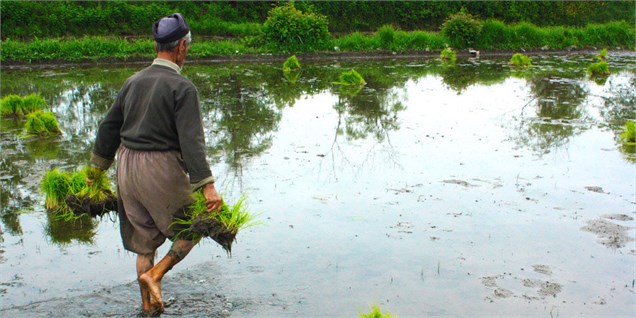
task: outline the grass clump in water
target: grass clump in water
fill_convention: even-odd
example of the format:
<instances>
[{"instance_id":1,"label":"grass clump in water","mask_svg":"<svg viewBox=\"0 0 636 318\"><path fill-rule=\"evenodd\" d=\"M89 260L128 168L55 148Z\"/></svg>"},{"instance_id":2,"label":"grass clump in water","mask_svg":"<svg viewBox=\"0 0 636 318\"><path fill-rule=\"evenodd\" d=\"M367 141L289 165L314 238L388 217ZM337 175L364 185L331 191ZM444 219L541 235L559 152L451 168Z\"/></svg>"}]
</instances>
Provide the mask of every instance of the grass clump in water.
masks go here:
<instances>
[{"instance_id":1,"label":"grass clump in water","mask_svg":"<svg viewBox=\"0 0 636 318\"><path fill-rule=\"evenodd\" d=\"M4 117L8 117L12 116L17 117L21 117L29 114L38 110L43 109L46 105L45 99L40 96L36 94L31 94L24 97L16 95L12 94L4 97L0 100L0 112Z\"/></svg>"},{"instance_id":2,"label":"grass clump in water","mask_svg":"<svg viewBox=\"0 0 636 318\"><path fill-rule=\"evenodd\" d=\"M283 67L283 72L287 73L300 70L301 67L299 62L296 56L294 54L290 57L284 62Z\"/></svg>"},{"instance_id":3,"label":"grass clump in water","mask_svg":"<svg viewBox=\"0 0 636 318\"><path fill-rule=\"evenodd\" d=\"M532 65L531 60L532 62L531 58L523 54L519 53L515 53L511 58L509 62L509 64L510 64L516 67L520 67L524 68L529 67Z\"/></svg>"},{"instance_id":4,"label":"grass clump in water","mask_svg":"<svg viewBox=\"0 0 636 318\"><path fill-rule=\"evenodd\" d=\"M350 69L352 70L342 72L339 77L339 81L338 82L334 82L334 84L348 86L362 86L366 85L366 81L364 79L358 72L353 69Z\"/></svg>"},{"instance_id":5,"label":"grass clump in water","mask_svg":"<svg viewBox=\"0 0 636 318\"><path fill-rule=\"evenodd\" d=\"M452 64L456 62L456 52L454 51L450 48L444 48L446 49L442 50L440 54L440 58L442 62Z\"/></svg>"},{"instance_id":6,"label":"grass clump in water","mask_svg":"<svg viewBox=\"0 0 636 318\"><path fill-rule=\"evenodd\" d=\"M604 77L609 75L610 73L609 67L607 62L605 61L601 61L599 62L590 64L587 69L587 72L590 76L595 77Z\"/></svg>"},{"instance_id":7,"label":"grass clump in water","mask_svg":"<svg viewBox=\"0 0 636 318\"><path fill-rule=\"evenodd\" d=\"M625 145L636 145L636 123L633 121L627 121L624 128L623 132L620 134L620 138Z\"/></svg>"},{"instance_id":8,"label":"grass clump in water","mask_svg":"<svg viewBox=\"0 0 636 318\"><path fill-rule=\"evenodd\" d=\"M57 135L61 133L61 131L59 128L58 122L55 116L52 112L44 112L38 110L28 115L25 126L28 135L35 135L43 137L53 135Z\"/></svg>"},{"instance_id":9,"label":"grass clump in water","mask_svg":"<svg viewBox=\"0 0 636 318\"><path fill-rule=\"evenodd\" d=\"M383 313L378 305L374 305L369 313L364 313L360 312L359 315L360 318L390 318L392 317L390 313L386 312L387 313Z\"/></svg>"},{"instance_id":10,"label":"grass clump in water","mask_svg":"<svg viewBox=\"0 0 636 318\"><path fill-rule=\"evenodd\" d=\"M601 50L598 55L595 56L595 59L598 61L606 61L607 59L607 48L606 50L605 48Z\"/></svg>"},{"instance_id":11,"label":"grass clump in water","mask_svg":"<svg viewBox=\"0 0 636 318\"><path fill-rule=\"evenodd\" d=\"M174 235L180 237L190 236L192 240L197 240L203 237L209 237L218 243L229 253L231 253L231 246L239 230L244 229L257 224L255 220L256 216L248 211L245 203L246 197L242 196L231 207L224 201L220 211L209 213L205 204L206 200L202 192L199 191L193 194L195 201L187 210L183 219L176 219L171 225L171 227L182 229Z\"/></svg>"}]
</instances>

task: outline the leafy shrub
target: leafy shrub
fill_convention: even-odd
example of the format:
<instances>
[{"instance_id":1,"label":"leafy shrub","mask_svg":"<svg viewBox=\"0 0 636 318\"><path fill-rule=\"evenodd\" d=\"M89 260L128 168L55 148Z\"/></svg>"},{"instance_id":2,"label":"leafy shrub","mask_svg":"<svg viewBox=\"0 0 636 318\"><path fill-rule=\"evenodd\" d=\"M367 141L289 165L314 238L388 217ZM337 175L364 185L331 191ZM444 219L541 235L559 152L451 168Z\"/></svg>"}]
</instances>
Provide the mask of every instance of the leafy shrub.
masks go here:
<instances>
[{"instance_id":1,"label":"leafy shrub","mask_svg":"<svg viewBox=\"0 0 636 318\"><path fill-rule=\"evenodd\" d=\"M60 134L61 132L59 128L57 120L52 112L35 111L27 116L27 120L25 126L27 134L31 135L46 136Z\"/></svg>"},{"instance_id":2,"label":"leafy shrub","mask_svg":"<svg viewBox=\"0 0 636 318\"><path fill-rule=\"evenodd\" d=\"M331 47L331 35L328 29L328 22L325 16L314 13L305 13L295 8L293 2L287 2L284 6L280 6L272 9L268 12L268 18L263 24L261 36L262 41L267 48L276 52L281 52L286 53L291 52L314 51L324 49Z\"/></svg>"},{"instance_id":3,"label":"leafy shrub","mask_svg":"<svg viewBox=\"0 0 636 318\"><path fill-rule=\"evenodd\" d=\"M449 43L451 47L460 48L465 48L474 46L481 32L482 22L475 18L464 9L461 10L461 11L448 17L441 27L442 34L448 38L450 43Z\"/></svg>"},{"instance_id":4,"label":"leafy shrub","mask_svg":"<svg viewBox=\"0 0 636 318\"><path fill-rule=\"evenodd\" d=\"M446 48L440 52L440 59L444 62L448 63L452 63L451 64L456 62L456 52L454 51L450 48Z\"/></svg>"},{"instance_id":5,"label":"leafy shrub","mask_svg":"<svg viewBox=\"0 0 636 318\"><path fill-rule=\"evenodd\" d=\"M531 58L523 54L519 53L515 53L511 58L509 62L512 65L518 67L528 67L532 65L531 60Z\"/></svg>"},{"instance_id":6,"label":"leafy shrub","mask_svg":"<svg viewBox=\"0 0 636 318\"><path fill-rule=\"evenodd\" d=\"M605 61L600 61L602 62L594 63L590 64L587 69L587 73L591 76L593 77L602 76L606 76L610 74L610 69L609 71L608 63Z\"/></svg>"}]
</instances>

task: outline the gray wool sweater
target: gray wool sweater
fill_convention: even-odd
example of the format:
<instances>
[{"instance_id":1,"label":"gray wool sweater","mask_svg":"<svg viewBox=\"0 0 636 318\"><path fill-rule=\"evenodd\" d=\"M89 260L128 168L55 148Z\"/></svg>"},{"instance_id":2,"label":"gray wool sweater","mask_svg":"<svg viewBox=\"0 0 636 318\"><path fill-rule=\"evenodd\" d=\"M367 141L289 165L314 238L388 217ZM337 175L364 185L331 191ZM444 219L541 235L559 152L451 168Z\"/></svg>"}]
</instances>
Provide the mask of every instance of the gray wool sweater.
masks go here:
<instances>
[{"instance_id":1,"label":"gray wool sweater","mask_svg":"<svg viewBox=\"0 0 636 318\"><path fill-rule=\"evenodd\" d=\"M142 151L166 151L175 150L181 152L191 183L195 189L207 183L215 182L206 159L205 142L198 93L192 82L179 74L179 68L174 64L156 60L151 66L133 75L125 82L114 103L99 126L91 160L92 164L105 170L111 165L120 143L130 149Z\"/></svg>"}]
</instances>

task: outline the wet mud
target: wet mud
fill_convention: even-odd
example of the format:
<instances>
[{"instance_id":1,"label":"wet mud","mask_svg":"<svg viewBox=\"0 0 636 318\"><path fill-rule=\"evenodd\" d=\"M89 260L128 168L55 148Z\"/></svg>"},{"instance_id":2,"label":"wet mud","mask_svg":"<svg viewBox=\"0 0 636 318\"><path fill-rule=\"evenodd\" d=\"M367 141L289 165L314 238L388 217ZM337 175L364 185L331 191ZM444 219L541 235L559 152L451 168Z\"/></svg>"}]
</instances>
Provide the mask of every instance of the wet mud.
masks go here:
<instances>
[{"instance_id":1,"label":"wet mud","mask_svg":"<svg viewBox=\"0 0 636 318\"><path fill-rule=\"evenodd\" d=\"M178 273L168 273L162 282L163 296L166 311L160 316L168 317L172 316L187 317L230 317L235 310L247 310L257 302L247 299L231 299L221 293L219 286L219 273L212 263L205 263ZM110 287L100 288L89 293L70 297L60 297L32 303L27 305L0 309L0 316L5 317L25 318L42 317L146 317L142 312L138 283L134 281L126 284Z\"/></svg>"},{"instance_id":2,"label":"wet mud","mask_svg":"<svg viewBox=\"0 0 636 318\"><path fill-rule=\"evenodd\" d=\"M92 217L100 217L112 211L117 211L117 197L110 191L105 192L106 197L104 200L96 201L91 200L88 196L83 197L75 195L68 195L65 201L67 205L72 211L75 215L80 216L86 214L90 215Z\"/></svg>"},{"instance_id":3,"label":"wet mud","mask_svg":"<svg viewBox=\"0 0 636 318\"><path fill-rule=\"evenodd\" d=\"M634 241L634 239L628 235L630 230L635 228L615 223L615 221L631 221L634 219L628 215L620 214L612 214L610 215L604 215L596 219L587 221L587 225L582 228L582 230L596 234L598 238L598 242L603 245L613 249L618 249L626 246L628 242Z\"/></svg>"}]
</instances>

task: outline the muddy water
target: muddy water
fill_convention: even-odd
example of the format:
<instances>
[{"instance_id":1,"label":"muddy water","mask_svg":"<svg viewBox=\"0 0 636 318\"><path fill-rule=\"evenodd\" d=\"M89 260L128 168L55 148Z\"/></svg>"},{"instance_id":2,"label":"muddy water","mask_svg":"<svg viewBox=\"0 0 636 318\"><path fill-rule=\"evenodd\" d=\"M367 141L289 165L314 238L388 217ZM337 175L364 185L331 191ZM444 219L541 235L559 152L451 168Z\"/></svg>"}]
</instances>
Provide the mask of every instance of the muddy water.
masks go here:
<instances>
[{"instance_id":1,"label":"muddy water","mask_svg":"<svg viewBox=\"0 0 636 318\"><path fill-rule=\"evenodd\" d=\"M279 64L186 65L184 73L198 86L204 110L209 159L227 201L246 193L250 210L260 213L262 224L239 233L230 259L211 239L203 242L166 279L164 297L171 300L165 314L189 316L276 317L354 317L374 304L400 317L443 316L630 316L636 309L634 290L636 251L636 177L634 149L617 142L623 122L636 117L636 55L625 52L609 54L611 77L593 82L584 72L594 55L533 56L534 67L526 71L511 70L503 59L465 60L450 68L432 60L410 60L307 63L299 75L283 77ZM32 140L19 137L23 122L2 120L0 176L2 195L0 258L0 316L134 316L138 309L133 256L122 249L115 217L64 224L48 218L38 186L44 172L52 167L73 170L87 161L96 127L126 77L140 66L114 68L2 71L2 94L39 92L47 99L65 134L58 139ZM361 91L342 90L332 84L342 71L355 68L369 83Z\"/></svg>"}]
</instances>

